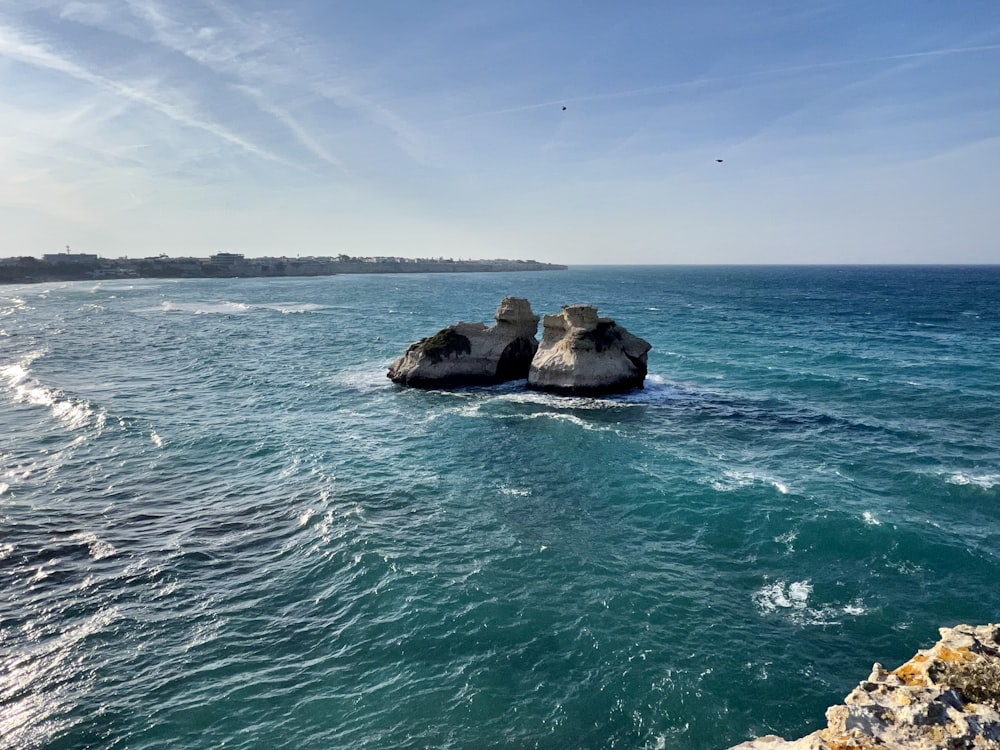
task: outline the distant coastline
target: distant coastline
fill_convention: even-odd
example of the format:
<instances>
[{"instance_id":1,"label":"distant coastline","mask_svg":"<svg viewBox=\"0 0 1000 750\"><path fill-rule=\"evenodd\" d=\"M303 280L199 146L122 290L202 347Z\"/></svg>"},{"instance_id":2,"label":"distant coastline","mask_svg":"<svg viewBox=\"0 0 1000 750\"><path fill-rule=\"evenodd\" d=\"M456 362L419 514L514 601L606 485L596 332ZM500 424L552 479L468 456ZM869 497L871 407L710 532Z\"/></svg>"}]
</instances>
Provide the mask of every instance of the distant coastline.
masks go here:
<instances>
[{"instance_id":1,"label":"distant coastline","mask_svg":"<svg viewBox=\"0 0 1000 750\"><path fill-rule=\"evenodd\" d=\"M543 271L566 270L568 266L528 260L494 259L490 260L416 259L393 257L355 257L341 254L333 257L273 257L247 258L237 253L218 253L207 258L158 256L132 259L128 258L108 259L95 254L61 253L43 255L41 259L28 256L0 259L0 284L35 283L57 281L154 278L306 277L345 274Z\"/></svg>"}]
</instances>

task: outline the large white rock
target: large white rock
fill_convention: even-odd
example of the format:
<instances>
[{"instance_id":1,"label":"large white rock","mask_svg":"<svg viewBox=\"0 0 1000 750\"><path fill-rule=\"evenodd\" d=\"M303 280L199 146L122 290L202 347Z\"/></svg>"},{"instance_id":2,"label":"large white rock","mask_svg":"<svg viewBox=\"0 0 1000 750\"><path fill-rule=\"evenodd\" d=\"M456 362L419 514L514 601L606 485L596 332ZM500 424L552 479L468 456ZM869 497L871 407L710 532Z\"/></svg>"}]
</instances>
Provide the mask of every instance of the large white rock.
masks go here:
<instances>
[{"instance_id":1,"label":"large white rock","mask_svg":"<svg viewBox=\"0 0 1000 750\"><path fill-rule=\"evenodd\" d=\"M596 307L585 305L563 306L561 314L544 316L542 340L532 361L528 376L528 386L535 389L565 393L588 394L622 392L642 387L647 371L647 353L651 347L648 342L633 335L610 319L598 317Z\"/></svg>"},{"instance_id":2,"label":"large white rock","mask_svg":"<svg viewBox=\"0 0 1000 750\"><path fill-rule=\"evenodd\" d=\"M442 329L432 336L414 343L390 366L387 376L398 384L424 388L450 387L481 384L491 384L526 378L531 360L538 346L536 335L539 318L532 311L527 299L506 296L500 303L495 314L495 326L489 327L482 323L460 322Z\"/></svg>"}]
</instances>

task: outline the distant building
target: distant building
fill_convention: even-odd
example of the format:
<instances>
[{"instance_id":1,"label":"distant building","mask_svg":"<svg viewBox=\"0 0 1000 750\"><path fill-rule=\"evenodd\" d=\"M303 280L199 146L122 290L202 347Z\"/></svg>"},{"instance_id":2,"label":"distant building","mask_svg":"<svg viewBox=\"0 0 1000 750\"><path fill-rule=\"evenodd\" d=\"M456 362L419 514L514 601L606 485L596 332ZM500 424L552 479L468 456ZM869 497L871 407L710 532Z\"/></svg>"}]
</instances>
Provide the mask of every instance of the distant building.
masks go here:
<instances>
[{"instance_id":1,"label":"distant building","mask_svg":"<svg viewBox=\"0 0 1000 750\"><path fill-rule=\"evenodd\" d=\"M245 262L245 258L243 254L235 253L221 252L210 256L209 260L213 263L221 265L231 265Z\"/></svg>"},{"instance_id":2,"label":"distant building","mask_svg":"<svg viewBox=\"0 0 1000 750\"><path fill-rule=\"evenodd\" d=\"M81 253L72 254L66 253L56 253L52 254L43 254L42 259L45 263L58 264L89 265L96 265L99 259L98 255Z\"/></svg>"}]
</instances>

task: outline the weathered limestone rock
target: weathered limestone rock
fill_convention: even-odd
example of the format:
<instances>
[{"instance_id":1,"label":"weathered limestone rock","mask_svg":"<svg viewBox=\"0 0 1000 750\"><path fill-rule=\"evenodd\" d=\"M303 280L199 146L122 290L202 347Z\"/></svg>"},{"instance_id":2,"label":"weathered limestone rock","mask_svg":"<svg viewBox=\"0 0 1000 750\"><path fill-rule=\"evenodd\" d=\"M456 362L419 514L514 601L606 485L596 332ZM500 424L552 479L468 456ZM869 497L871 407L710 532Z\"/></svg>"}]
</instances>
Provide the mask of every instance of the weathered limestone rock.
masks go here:
<instances>
[{"instance_id":1,"label":"weathered limestone rock","mask_svg":"<svg viewBox=\"0 0 1000 750\"><path fill-rule=\"evenodd\" d=\"M507 297L500 302L495 315L496 324L491 328L481 323L459 322L409 346L404 354L392 363L387 376L395 382L404 385L425 388L450 387L481 384L493 384L527 377L530 363L538 346L536 335L539 318L532 311L527 299Z\"/></svg>"},{"instance_id":2,"label":"weathered limestone rock","mask_svg":"<svg viewBox=\"0 0 1000 750\"><path fill-rule=\"evenodd\" d=\"M642 387L647 371L647 353L651 347L648 342L631 334L612 320L598 317L596 307L584 305L563 306L561 314L544 316L542 340L532 361L528 377L528 387L555 392L587 394L621 392Z\"/></svg>"},{"instance_id":3,"label":"weathered limestone rock","mask_svg":"<svg viewBox=\"0 0 1000 750\"><path fill-rule=\"evenodd\" d=\"M827 710L828 727L791 742L772 735L737 745L730 750L844 750L851 748L890 750L935 750L939 748L972 748L986 750L1000 750L1000 624L975 627L966 625L940 629L941 640L929 650L921 650L909 661L890 672L875 662L871 675L846 697L845 702Z\"/></svg>"}]
</instances>

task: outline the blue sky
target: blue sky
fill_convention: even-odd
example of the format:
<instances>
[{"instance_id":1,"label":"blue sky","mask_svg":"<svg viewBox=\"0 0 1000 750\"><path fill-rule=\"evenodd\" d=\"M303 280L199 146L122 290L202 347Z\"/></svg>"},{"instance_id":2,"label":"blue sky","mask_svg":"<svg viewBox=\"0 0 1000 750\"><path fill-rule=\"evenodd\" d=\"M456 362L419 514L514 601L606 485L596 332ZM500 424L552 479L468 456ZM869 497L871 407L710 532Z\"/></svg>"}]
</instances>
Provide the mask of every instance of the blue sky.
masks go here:
<instances>
[{"instance_id":1,"label":"blue sky","mask_svg":"<svg viewBox=\"0 0 1000 750\"><path fill-rule=\"evenodd\" d=\"M995 0L725 0L631 1L319 0L0 0L0 256L56 252L65 246L106 256L197 255L229 250L254 255L377 255L528 258L569 263L1000 262L1000 3Z\"/></svg>"}]
</instances>

